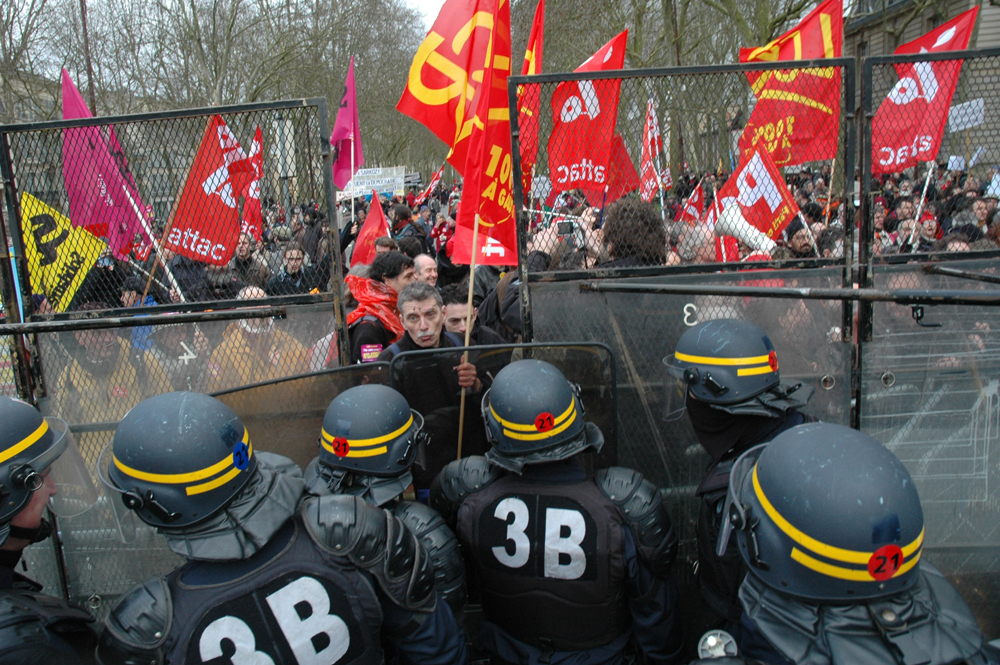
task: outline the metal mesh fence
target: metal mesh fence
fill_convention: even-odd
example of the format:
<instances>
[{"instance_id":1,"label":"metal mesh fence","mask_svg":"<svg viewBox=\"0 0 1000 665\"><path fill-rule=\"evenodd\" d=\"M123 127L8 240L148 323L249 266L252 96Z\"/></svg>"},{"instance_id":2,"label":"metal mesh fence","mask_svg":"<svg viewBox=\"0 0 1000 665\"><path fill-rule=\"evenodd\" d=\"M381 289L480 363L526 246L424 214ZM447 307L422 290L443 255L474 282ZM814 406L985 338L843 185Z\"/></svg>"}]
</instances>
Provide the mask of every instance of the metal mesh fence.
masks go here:
<instances>
[{"instance_id":1,"label":"metal mesh fence","mask_svg":"<svg viewBox=\"0 0 1000 665\"><path fill-rule=\"evenodd\" d=\"M873 58L865 64L863 98L865 114L872 119L864 125L865 139L861 157L867 178L864 186L866 234L871 252L877 255L998 250L996 201L1000 193L1000 167L994 166L1000 162L1000 81L997 76L1000 54L997 50L981 52L972 51L924 60L927 56Z\"/></svg>"},{"instance_id":2,"label":"metal mesh fence","mask_svg":"<svg viewBox=\"0 0 1000 665\"><path fill-rule=\"evenodd\" d=\"M38 334L38 351L47 379L47 396L38 402L43 415L58 416L68 422L101 495L96 506L80 516L60 519L61 551L69 601L90 606L102 618L117 596L149 576L171 569L181 561L167 549L163 538L136 520L121 521L120 499L104 489L97 475L98 457L113 435L116 425L129 409L150 396L175 390L214 392L303 374L338 366L333 313L329 304L289 306L284 320L260 319L173 324ZM256 429L282 409L290 414L308 411L309 404L297 399L295 391L281 383L274 384L265 400L239 402L238 413L250 415L259 449L281 453L294 430L290 425L282 437L276 437L274 428L257 433ZM27 561L51 593L61 587L50 543L30 547Z\"/></svg>"},{"instance_id":3,"label":"metal mesh fence","mask_svg":"<svg viewBox=\"0 0 1000 665\"><path fill-rule=\"evenodd\" d=\"M526 242L522 256L535 250L546 253L546 265L536 270L566 270L735 262L754 254L756 259L843 257L844 227L839 204L843 195L845 174L853 170L853 133L842 127L841 98L849 86L853 98L853 61L836 60L833 67L766 69L734 66L645 71L639 77L597 78L586 73L517 79L520 109L530 109L532 122L522 113L518 149L525 211L520 221ZM785 227L797 217L794 199L801 192L802 222L810 223L799 238L785 238ZM722 214L739 199L746 212L756 201L769 208L743 215ZM808 225L801 223L792 227L792 236ZM783 89L795 84L798 98Z\"/></svg>"},{"instance_id":4,"label":"metal mesh fence","mask_svg":"<svg viewBox=\"0 0 1000 665\"><path fill-rule=\"evenodd\" d=\"M0 164L15 187L7 196L7 215L20 223L11 226L26 298L34 295L29 312L47 313L233 299L247 286L260 288L249 296L277 296L330 291L337 242L327 235L332 202L327 201L329 182L329 147L321 139L326 122L323 100L300 101L224 109L215 114L191 112L7 127Z\"/></svg>"},{"instance_id":5,"label":"metal mesh fence","mask_svg":"<svg viewBox=\"0 0 1000 665\"><path fill-rule=\"evenodd\" d=\"M924 308L922 320L915 320L912 306L879 303L874 306L872 342L863 344L861 428L885 444L904 462L914 479L922 501L926 527L925 555L955 582L989 636L1000 634L1000 607L993 592L1000 559L1000 535L998 511L1000 424L1000 342L996 335L998 322L995 308L971 306L940 306ZM916 265L875 267L874 282L878 288L928 288L982 291L996 286L959 278L929 274ZM994 275L996 268L994 261L949 263L950 267Z\"/></svg>"}]
</instances>

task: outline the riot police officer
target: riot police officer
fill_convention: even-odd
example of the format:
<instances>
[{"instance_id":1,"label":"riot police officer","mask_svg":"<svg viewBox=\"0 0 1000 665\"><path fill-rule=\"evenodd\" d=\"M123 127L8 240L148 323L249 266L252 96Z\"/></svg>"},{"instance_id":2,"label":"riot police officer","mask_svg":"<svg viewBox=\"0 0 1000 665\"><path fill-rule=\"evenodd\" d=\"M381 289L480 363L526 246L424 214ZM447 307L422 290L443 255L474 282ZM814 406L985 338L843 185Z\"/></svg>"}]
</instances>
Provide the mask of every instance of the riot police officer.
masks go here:
<instances>
[{"instance_id":1,"label":"riot police officer","mask_svg":"<svg viewBox=\"0 0 1000 665\"><path fill-rule=\"evenodd\" d=\"M50 499L57 493L56 480L68 491L66 469L53 470L53 464L75 443L64 421L53 418L44 418L29 404L3 395L0 399L0 546L0 664L92 662L92 656L97 637L91 626L94 620L88 612L68 606L63 601L40 593L41 586L15 572L25 546L44 540L52 533L52 524L42 516Z\"/></svg>"},{"instance_id":2,"label":"riot police officer","mask_svg":"<svg viewBox=\"0 0 1000 665\"><path fill-rule=\"evenodd\" d=\"M533 359L514 362L500 371L482 401L483 417L492 447L485 457L474 456L449 463L433 482L430 504L449 520L457 520L457 535L476 574L485 619L480 632L480 645L491 653L492 663L619 663L631 636L652 663L671 662L680 655L681 637L675 606L677 591L669 571L678 543L656 487L630 468L612 467L588 478L577 455L588 450L599 451L605 439L597 426L584 420L585 410L578 391L552 364Z\"/></svg>"},{"instance_id":3,"label":"riot police officer","mask_svg":"<svg viewBox=\"0 0 1000 665\"><path fill-rule=\"evenodd\" d=\"M725 509L728 519L719 540L719 548L734 547L729 531L736 531L735 546L749 570L738 593L744 611L740 650L747 657L780 664L832 665L862 663L877 665L922 663L926 665L997 663L967 605L940 572L922 558L925 533L921 504L910 475L895 455L868 435L839 425L812 423L786 430L766 445L747 450L733 465Z\"/></svg>"},{"instance_id":4,"label":"riot police officer","mask_svg":"<svg viewBox=\"0 0 1000 665\"><path fill-rule=\"evenodd\" d=\"M460 622L466 599L464 564L457 540L440 515L424 504L403 499L404 492L412 489L413 479L410 468L418 454L422 455L425 439L422 415L409 407L405 398L395 390L379 383L352 387L336 397L326 411L319 441L320 454L305 468L306 492L318 496L330 494L348 494L362 498L371 505L387 509L418 538L427 550L434 568L436 590L449 605Z\"/></svg>"},{"instance_id":5,"label":"riot police officer","mask_svg":"<svg viewBox=\"0 0 1000 665\"><path fill-rule=\"evenodd\" d=\"M733 461L748 448L767 441L786 429L815 419L797 411L811 398L813 389L797 384L791 386L780 382L778 356L770 339L764 331L752 323L731 319L718 319L701 323L688 329L678 341L675 353L664 360L673 383L668 383L666 420L676 420L686 413L700 443L712 459L696 493L701 500L697 527L698 561L697 575L703 596L709 609L727 629L735 632L742 612L737 596L739 586L746 571L734 550L725 557L716 556L715 546L723 518L722 509Z\"/></svg>"},{"instance_id":6,"label":"riot police officer","mask_svg":"<svg viewBox=\"0 0 1000 665\"><path fill-rule=\"evenodd\" d=\"M464 644L447 604L435 600L432 571L424 548L393 516L354 497L328 496L300 501L305 486L300 469L284 457L255 451L245 426L231 410L213 397L176 391L150 398L132 409L119 424L112 443L107 482L139 519L163 532L171 549L189 561L167 575L151 578L124 595L110 613L97 655L102 663L158 662L199 663L227 657L231 662L281 664L333 662L381 663L380 637L389 639L409 663L464 663Z\"/></svg>"}]
</instances>

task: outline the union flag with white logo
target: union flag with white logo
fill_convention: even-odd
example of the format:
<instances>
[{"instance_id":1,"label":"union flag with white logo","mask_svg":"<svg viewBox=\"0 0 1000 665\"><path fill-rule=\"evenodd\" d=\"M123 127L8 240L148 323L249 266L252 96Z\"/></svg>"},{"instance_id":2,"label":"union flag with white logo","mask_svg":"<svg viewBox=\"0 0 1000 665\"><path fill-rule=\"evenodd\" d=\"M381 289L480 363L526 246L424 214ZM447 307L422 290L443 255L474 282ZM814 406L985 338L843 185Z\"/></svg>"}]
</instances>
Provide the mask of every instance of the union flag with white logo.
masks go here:
<instances>
[{"instance_id":1,"label":"union flag with white logo","mask_svg":"<svg viewBox=\"0 0 1000 665\"><path fill-rule=\"evenodd\" d=\"M778 237L793 218L799 214L799 209L791 195L777 167L766 150L755 150L740 165L717 193L717 204L710 205L706 220L708 226L714 229L718 215L734 202L739 204L743 216L751 225L771 238Z\"/></svg>"},{"instance_id":2,"label":"union flag with white logo","mask_svg":"<svg viewBox=\"0 0 1000 665\"><path fill-rule=\"evenodd\" d=\"M872 122L872 174L897 173L915 165L920 161L931 161L935 159L940 148L951 102L958 82L963 59L896 64L895 68L899 79L880 106ZM968 46L978 11L977 6L917 39L898 47L894 54L930 53L964 50Z\"/></svg>"}]
</instances>

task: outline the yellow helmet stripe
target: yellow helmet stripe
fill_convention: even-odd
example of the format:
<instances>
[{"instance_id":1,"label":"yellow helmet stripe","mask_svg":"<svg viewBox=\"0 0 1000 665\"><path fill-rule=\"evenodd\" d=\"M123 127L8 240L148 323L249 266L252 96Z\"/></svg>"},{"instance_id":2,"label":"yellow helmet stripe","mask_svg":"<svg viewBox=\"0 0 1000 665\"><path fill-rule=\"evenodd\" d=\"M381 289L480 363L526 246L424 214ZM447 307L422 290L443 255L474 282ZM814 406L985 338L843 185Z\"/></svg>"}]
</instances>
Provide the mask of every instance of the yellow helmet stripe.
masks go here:
<instances>
[{"instance_id":1,"label":"yellow helmet stripe","mask_svg":"<svg viewBox=\"0 0 1000 665\"><path fill-rule=\"evenodd\" d=\"M760 503L770 518L787 536L800 545L828 559L849 563L866 565L874 552L854 551L835 547L821 542L807 535L793 526L785 519L780 514L767 499L760 485L757 472L757 464L753 471L753 484L756 495ZM905 557L909 556L921 546L924 535L923 529L916 539L902 548Z\"/></svg>"},{"instance_id":2,"label":"yellow helmet stripe","mask_svg":"<svg viewBox=\"0 0 1000 665\"><path fill-rule=\"evenodd\" d=\"M360 458L371 457L387 453L388 451L387 445L374 449L350 450L347 455L347 457L353 457Z\"/></svg>"},{"instance_id":3,"label":"yellow helmet stripe","mask_svg":"<svg viewBox=\"0 0 1000 665\"><path fill-rule=\"evenodd\" d=\"M516 432L506 429L503 430L504 435L510 438L523 441L531 441L542 440L557 435L565 430L575 421L577 413L575 409L575 403L571 407L570 417L561 424L545 432L538 432L530 434Z\"/></svg>"},{"instance_id":4,"label":"yellow helmet stripe","mask_svg":"<svg viewBox=\"0 0 1000 665\"><path fill-rule=\"evenodd\" d=\"M675 359L695 364L725 366L750 365L757 365L769 362L769 355L752 357L734 358L716 358L690 355L679 352L675 352Z\"/></svg>"},{"instance_id":5,"label":"yellow helmet stripe","mask_svg":"<svg viewBox=\"0 0 1000 665\"><path fill-rule=\"evenodd\" d=\"M47 421L43 419L41 424L37 429L15 445L0 453L0 463L4 462L22 452L38 441L49 429Z\"/></svg>"},{"instance_id":6,"label":"yellow helmet stripe","mask_svg":"<svg viewBox=\"0 0 1000 665\"><path fill-rule=\"evenodd\" d=\"M770 365L765 365L760 367L740 368L736 371L738 376L745 376L765 374L774 372L775 370L770 367Z\"/></svg>"},{"instance_id":7,"label":"yellow helmet stripe","mask_svg":"<svg viewBox=\"0 0 1000 665\"><path fill-rule=\"evenodd\" d=\"M120 461L117 457L113 455L113 461L120 471L129 476L136 479L161 484L181 484L200 481L216 475L234 465L233 456L230 454L214 465L197 471L179 474L162 474L146 472L133 469ZM248 457L252 457L253 453L252 444L249 439L249 432L245 429L242 441L248 445Z\"/></svg>"},{"instance_id":8,"label":"yellow helmet stripe","mask_svg":"<svg viewBox=\"0 0 1000 665\"><path fill-rule=\"evenodd\" d=\"M207 492L220 486L228 482L233 478L237 476L240 472L240 468L234 468L225 474L208 482L202 484L189 486L186 489L186 494L190 496Z\"/></svg>"},{"instance_id":9,"label":"yellow helmet stripe","mask_svg":"<svg viewBox=\"0 0 1000 665\"><path fill-rule=\"evenodd\" d=\"M382 436L366 439L345 439L348 443L350 448L373 446L391 441L403 435L411 426L413 422L413 416L411 411L409 420L401 427L395 431ZM321 435L324 442L332 443L336 437L332 436L326 430L321 428ZM325 446L332 453L332 448Z\"/></svg>"},{"instance_id":10,"label":"yellow helmet stripe","mask_svg":"<svg viewBox=\"0 0 1000 665\"><path fill-rule=\"evenodd\" d=\"M500 423L503 428L510 430L534 433L538 431L534 423L525 425L505 420L500 417L490 403L490 410L495 419ZM575 405L575 400L571 400L569 407L564 412L554 419L553 425L558 426L562 421L570 416L574 409Z\"/></svg>"},{"instance_id":11,"label":"yellow helmet stripe","mask_svg":"<svg viewBox=\"0 0 1000 665\"><path fill-rule=\"evenodd\" d=\"M867 569L855 570L832 565L818 560L804 553L797 548L793 548L790 556L793 560L810 569L823 575L849 581L866 582L871 582L875 579L870 574ZM920 559L922 552L918 552L915 556L906 560L892 577L897 577L904 574L914 567Z\"/></svg>"}]
</instances>

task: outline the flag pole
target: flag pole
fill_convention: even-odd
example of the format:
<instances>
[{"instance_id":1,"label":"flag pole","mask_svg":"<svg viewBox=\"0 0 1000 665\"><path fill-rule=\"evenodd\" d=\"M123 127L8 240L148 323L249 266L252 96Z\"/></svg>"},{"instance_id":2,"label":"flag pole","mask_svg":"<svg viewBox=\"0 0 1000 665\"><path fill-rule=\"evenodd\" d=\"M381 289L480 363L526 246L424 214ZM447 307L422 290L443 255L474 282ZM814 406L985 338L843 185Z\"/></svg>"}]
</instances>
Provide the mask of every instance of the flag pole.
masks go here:
<instances>
[{"instance_id":1,"label":"flag pole","mask_svg":"<svg viewBox=\"0 0 1000 665\"><path fill-rule=\"evenodd\" d=\"M655 156L659 197L661 206L661 220L666 224L666 216L664 194L664 190L662 178L663 169L661 165L660 158L663 151L663 141L658 118L655 102L652 105L653 119L656 131L656 139L658 149Z\"/></svg>"},{"instance_id":2,"label":"flag pole","mask_svg":"<svg viewBox=\"0 0 1000 665\"><path fill-rule=\"evenodd\" d=\"M355 217L355 202L356 198L353 183L349 181L351 198L351 219L348 224L348 229L354 223ZM353 128L350 135L351 143L351 179L352 181L355 173L355 166L353 145L354 139Z\"/></svg>"},{"instance_id":3,"label":"flag pole","mask_svg":"<svg viewBox=\"0 0 1000 665\"><path fill-rule=\"evenodd\" d=\"M715 215L716 225L719 221L720 213L719 214L718 192L715 181L713 184L713 206L715 210ZM724 238L720 236L719 239L720 246L723 262L728 262L728 258L726 252L726 244ZM714 235L714 228L713 233Z\"/></svg>"},{"instance_id":4,"label":"flag pole","mask_svg":"<svg viewBox=\"0 0 1000 665\"><path fill-rule=\"evenodd\" d=\"M813 246L814 252L817 258L822 258L819 252L815 237L808 222L800 210L797 216L802 221Z\"/></svg>"},{"instance_id":5,"label":"flag pole","mask_svg":"<svg viewBox=\"0 0 1000 665\"><path fill-rule=\"evenodd\" d=\"M913 229L907 242L910 246L912 252L913 249L913 242L916 235L917 229L922 223L921 218L928 188L930 180L937 167L936 161L933 160L928 163L928 172L922 192L921 198L915 216L915 223Z\"/></svg>"},{"instance_id":6,"label":"flag pole","mask_svg":"<svg viewBox=\"0 0 1000 665\"><path fill-rule=\"evenodd\" d=\"M144 215L140 212L136 203L126 187L123 184L123 191L128 199L138 219L151 243L154 243L152 231ZM176 290L181 302L186 302L182 291L172 272L167 264L163 263L164 272L172 289ZM147 294L157 265L160 261L160 246L158 246L156 256L153 267L146 284L142 298L140 302L144 300ZM172 217L171 223L164 233L169 233L169 228L172 224Z\"/></svg>"},{"instance_id":7,"label":"flag pole","mask_svg":"<svg viewBox=\"0 0 1000 665\"><path fill-rule=\"evenodd\" d=\"M470 341L471 328L473 320L473 297L476 263L478 235L478 230L480 219L478 212L475 217L475 223L473 232L472 251L470 263L470 272L467 305L466 327L464 345L468 348ZM461 459L462 453L466 398L467 389L463 387L461 392L457 452L457 459ZM462 363L468 362L468 351L467 348L462 357Z\"/></svg>"},{"instance_id":8,"label":"flag pole","mask_svg":"<svg viewBox=\"0 0 1000 665\"><path fill-rule=\"evenodd\" d=\"M832 190L833 182L836 166L837 157L835 156L832 161L831 170L830 181L827 185L827 200L825 212L825 226L829 228L829 222L832 198Z\"/></svg>"}]
</instances>

